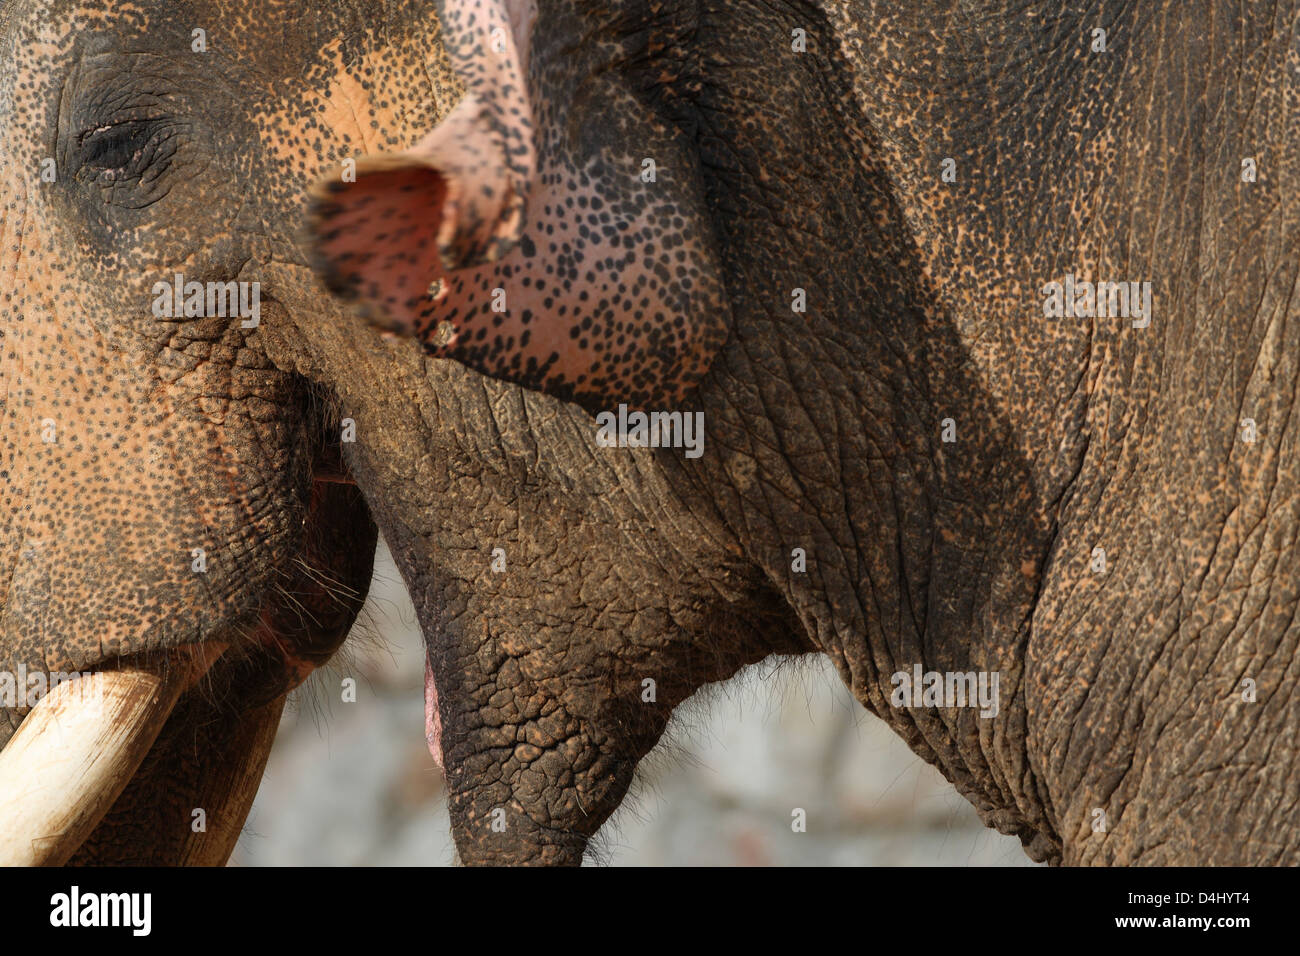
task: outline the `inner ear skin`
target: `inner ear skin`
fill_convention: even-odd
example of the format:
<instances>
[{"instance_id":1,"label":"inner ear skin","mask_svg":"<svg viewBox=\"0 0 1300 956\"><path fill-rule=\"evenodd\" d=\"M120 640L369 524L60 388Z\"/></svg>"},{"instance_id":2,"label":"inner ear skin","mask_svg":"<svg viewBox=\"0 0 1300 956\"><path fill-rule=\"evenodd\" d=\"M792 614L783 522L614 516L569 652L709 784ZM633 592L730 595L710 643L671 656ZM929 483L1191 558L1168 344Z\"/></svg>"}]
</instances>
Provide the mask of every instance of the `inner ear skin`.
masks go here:
<instances>
[{"instance_id":1,"label":"inner ear skin","mask_svg":"<svg viewBox=\"0 0 1300 956\"><path fill-rule=\"evenodd\" d=\"M315 265L333 292L358 301L373 322L417 337L431 354L456 360L477 372L603 411L622 403L645 409L679 406L706 373L731 324L693 143L685 133L639 99L616 59L598 71L587 63L556 62L565 46L552 36L561 28L538 22L549 38L534 52L531 86L546 93L523 96L478 65L482 49L465 40L468 96L499 104L498 116L525 132L529 112L537 113L537 161L526 182L522 232L516 239L512 220L483 223L484 209L495 209L515 167L504 171L497 161L499 130L482 120L480 106L462 103L438 128L407 153L375 157L358 165L356 183L334 182L318 187L311 212ZM496 237L485 265L457 268L488 236ZM655 175L642 178L649 159Z\"/></svg>"},{"instance_id":2,"label":"inner ear skin","mask_svg":"<svg viewBox=\"0 0 1300 956\"><path fill-rule=\"evenodd\" d=\"M416 336L431 354L456 360L476 371L600 410L623 401L638 407L673 406L699 381L725 335L728 307L698 206L666 183L641 183L631 157L620 166L595 158L581 172L566 168L550 142L541 152L548 160L530 199L523 234L515 248L493 265L449 272L443 267L434 237L447 182L437 171L418 164L393 165L334 188L339 201L324 200L317 206L320 262L332 290L359 301L373 322ZM665 176L684 175L685 158L667 142L654 153L680 159Z\"/></svg>"},{"instance_id":3,"label":"inner ear skin","mask_svg":"<svg viewBox=\"0 0 1300 956\"><path fill-rule=\"evenodd\" d=\"M467 94L449 119L461 118L442 140L467 169L477 173L474 191L467 190L464 200L477 206L485 215L463 217L453 226L463 234L461 243L444 242L443 259L448 268L469 267L494 259L518 238L519 217L536 172L533 106L529 93L528 76L530 34L537 15L536 0L434 0L445 48ZM500 245L477 246L465 241L472 229L494 228ZM494 169L491 176L482 175L485 168Z\"/></svg>"}]
</instances>

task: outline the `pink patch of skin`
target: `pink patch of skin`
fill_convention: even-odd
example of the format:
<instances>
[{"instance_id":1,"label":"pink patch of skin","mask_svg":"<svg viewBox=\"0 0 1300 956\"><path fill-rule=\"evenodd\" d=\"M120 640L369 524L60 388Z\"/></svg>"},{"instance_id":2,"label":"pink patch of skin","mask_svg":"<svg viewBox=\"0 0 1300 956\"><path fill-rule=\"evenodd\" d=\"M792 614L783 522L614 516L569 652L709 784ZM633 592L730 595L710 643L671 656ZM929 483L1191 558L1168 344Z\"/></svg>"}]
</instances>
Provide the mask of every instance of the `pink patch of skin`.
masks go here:
<instances>
[{"instance_id":1,"label":"pink patch of skin","mask_svg":"<svg viewBox=\"0 0 1300 956\"><path fill-rule=\"evenodd\" d=\"M431 669L426 658L425 667L425 694L426 740L431 754L438 767L443 768L443 760L441 744L441 720L438 705L438 695Z\"/></svg>"},{"instance_id":2,"label":"pink patch of skin","mask_svg":"<svg viewBox=\"0 0 1300 956\"><path fill-rule=\"evenodd\" d=\"M415 337L435 356L459 361L475 371L602 409L620 400L636 406L677 404L705 372L725 337L727 305L708 228L676 227L664 236L664 223L704 223L688 149L678 131L657 121L614 79L601 92L637 118L636 151L577 143L562 111L544 113L545 128L537 129L525 78L531 25L537 16L535 0L449 0L448 43L467 90L461 102L410 150L367 157L357 164L355 182L322 181L313 193L316 267L334 292L362 303L364 315L381 328ZM643 155L686 173L673 189L641 180Z\"/></svg>"},{"instance_id":3,"label":"pink patch of skin","mask_svg":"<svg viewBox=\"0 0 1300 956\"><path fill-rule=\"evenodd\" d=\"M378 324L437 346L434 355L467 361L470 367L511 380L511 369L534 361L548 379L572 384L616 381L646 352L647 336L660 328L653 316L685 316L689 322L682 329L663 329L661 346L669 351L658 387L665 402L678 399L701 346L699 340L708 330L707 316L723 300L709 249L698 235L680 239L671 267L688 272L693 284L688 293L676 281L661 280L662 252L647 258L644 245L658 236L658 223L678 210L630 174L619 196L602 195L597 182L575 185L562 165L544 164L526 207L507 222L470 216L482 228L468 231L473 249L491 248L523 221L522 241L489 264L447 272L437 250L461 232L443 204L475 203L487 183L499 183L505 172L469 165L452 177L433 165L461 149L472 153L475 140L454 115L413 151L369 161L332 213L319 246L327 261L342 263L341 272L356 268L361 299L379 307L368 314ZM589 278L572 281L543 270L562 253L581 263ZM608 238L595 221L595 208L611 209L617 200L620 206L615 239ZM598 321L577 340L570 333L586 315ZM414 244L435 228L437 243ZM499 293L506 312L488 309ZM473 335L486 327L491 337L484 342ZM397 243L390 233L406 233Z\"/></svg>"},{"instance_id":4,"label":"pink patch of skin","mask_svg":"<svg viewBox=\"0 0 1300 956\"><path fill-rule=\"evenodd\" d=\"M521 225L522 203L536 166L532 111L526 84L529 38L537 13L535 0L458 0L449 6L449 50L467 90L459 106L412 151L445 178L446 207L442 212L438 240L443 260L452 268L495 259L500 251L517 239ZM511 130L503 138L502 127Z\"/></svg>"}]
</instances>

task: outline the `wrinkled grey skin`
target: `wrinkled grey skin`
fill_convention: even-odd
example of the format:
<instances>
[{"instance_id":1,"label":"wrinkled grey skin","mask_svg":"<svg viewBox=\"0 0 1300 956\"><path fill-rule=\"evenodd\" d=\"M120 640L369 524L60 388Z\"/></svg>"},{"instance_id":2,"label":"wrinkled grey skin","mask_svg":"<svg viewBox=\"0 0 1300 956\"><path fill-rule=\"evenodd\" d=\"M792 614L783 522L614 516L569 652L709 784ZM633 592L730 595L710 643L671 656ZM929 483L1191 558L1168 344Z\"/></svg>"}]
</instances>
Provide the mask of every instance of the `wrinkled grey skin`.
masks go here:
<instances>
[{"instance_id":1,"label":"wrinkled grey skin","mask_svg":"<svg viewBox=\"0 0 1300 956\"><path fill-rule=\"evenodd\" d=\"M730 306L729 336L687 406L706 413L706 453L598 447L590 409L475 372L325 308L302 242L271 244L255 265L282 308L252 340L273 366L329 389L358 430L347 461L401 567L427 636L457 848L469 863L577 863L680 700L770 653L825 652L858 699L952 781L991 827L1020 836L1032 858L1067 863L1300 863L1297 749L1296 427L1290 418L1299 376L1296 5L1190 2L1156 10L1137 4L775 3L540 3L529 77L539 104L560 79L585 91L584 75L631 90L653 121L683 130L705 195ZM250 121L248 186L277 237L291 200L354 151L410 146L455 102L450 68L418 26L370 32L384 5L362 4L355 52L338 63L318 37L273 45L292 63L245 105ZM1117 319L1043 319L1042 286L1067 274L1154 283L1156 315L1144 330ZM999 713L981 720L971 708L892 707L893 673L921 669L999 673ZM638 152L599 117L601 97L564 97L566 129L585 149ZM569 38L612 37L629 48L612 72L592 69L610 52ZM192 210L180 183L141 220ZM673 81L664 83L655 31L674 37ZM229 197L203 207L214 218L240 211ZM792 24L808 31L808 53L790 50ZM1108 29L1108 52L1091 52L1093 26ZM790 311L792 289L807 290L807 313ZM1257 159L1258 181L1242 182L1242 158ZM956 182L941 181L943 158L956 159ZM490 570L495 547L506 550L507 572ZM792 571L793 548L807 552L807 571ZM1243 441L1243 417L1258 425L1257 441Z\"/></svg>"},{"instance_id":2,"label":"wrinkled grey skin","mask_svg":"<svg viewBox=\"0 0 1300 956\"><path fill-rule=\"evenodd\" d=\"M653 122L687 131L729 297L730 335L690 403L707 417L706 454L597 448L591 410L616 407L616 389L576 407L430 361L414 409L377 403L345 373L328 373L371 433L401 434L427 456L413 462L362 442L353 465L402 561L429 639L458 847L473 862L574 862L675 703L696 686L773 650L826 652L856 696L950 778L992 827L1020 836L1032 858L1069 863L1296 863L1300 858L1297 749L1296 431L1297 333L1297 9L1203 2L1174 7L853 3L586 5L540 2L529 73L540 140L580 169L582 157L637 156L639 123L601 109L629 89ZM1152 317L1045 319L1043 286L1066 276L1152 283ZM893 706L893 674L921 670L997 673L1001 707L990 720L970 708ZM501 354L464 361L507 381L516 377ZM620 57L596 39L630 21ZM791 24L807 29L809 54L790 51ZM488 572L493 546L510 554L508 574ZM660 682L655 706L640 699L643 678ZM507 832L489 829L493 808L507 809ZM807 314L791 312L793 289L807 290ZM1205 75L1207 63L1239 64L1229 75Z\"/></svg>"}]
</instances>

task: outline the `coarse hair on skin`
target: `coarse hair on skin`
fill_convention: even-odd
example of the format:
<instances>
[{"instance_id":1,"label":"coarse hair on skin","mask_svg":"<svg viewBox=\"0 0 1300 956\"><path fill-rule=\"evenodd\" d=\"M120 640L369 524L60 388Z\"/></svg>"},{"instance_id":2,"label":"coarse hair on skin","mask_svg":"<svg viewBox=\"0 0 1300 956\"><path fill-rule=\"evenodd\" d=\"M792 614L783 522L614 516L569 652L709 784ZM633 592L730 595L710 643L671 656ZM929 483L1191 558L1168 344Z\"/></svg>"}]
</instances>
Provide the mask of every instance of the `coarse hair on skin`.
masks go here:
<instances>
[{"instance_id":1,"label":"coarse hair on skin","mask_svg":"<svg viewBox=\"0 0 1300 956\"><path fill-rule=\"evenodd\" d=\"M365 688L374 696L378 693L372 683L375 660L386 657L390 665L396 665L395 642L386 631L380 617L397 618L397 606L388 598L379 597L372 587L344 642L328 662L316 668L305 681L289 693L285 711L310 714L318 733L324 733L344 677L357 680L358 689ZM405 583L376 569L374 581L383 584L396 585L405 590ZM423 727L418 727L411 732L423 734Z\"/></svg>"},{"instance_id":2,"label":"coarse hair on skin","mask_svg":"<svg viewBox=\"0 0 1300 956\"><path fill-rule=\"evenodd\" d=\"M755 712L745 716L764 724L772 719L793 695L803 694L806 707L811 708L813 694L817 686L830 680L817 666L819 653L793 655L774 654L758 662L744 667L729 679L704 685L675 709L657 745L640 763L626 797L588 844L585 861L597 865L611 865L617 850L623 846L622 831L629 820L642 825L653 819L649 808L665 799L662 782L672 770L685 766L702 772L708 769L700 758L697 743L709 733L710 718L721 701L740 702L744 710ZM861 722L868 715L859 709L855 716ZM792 680L779 680L792 675Z\"/></svg>"}]
</instances>

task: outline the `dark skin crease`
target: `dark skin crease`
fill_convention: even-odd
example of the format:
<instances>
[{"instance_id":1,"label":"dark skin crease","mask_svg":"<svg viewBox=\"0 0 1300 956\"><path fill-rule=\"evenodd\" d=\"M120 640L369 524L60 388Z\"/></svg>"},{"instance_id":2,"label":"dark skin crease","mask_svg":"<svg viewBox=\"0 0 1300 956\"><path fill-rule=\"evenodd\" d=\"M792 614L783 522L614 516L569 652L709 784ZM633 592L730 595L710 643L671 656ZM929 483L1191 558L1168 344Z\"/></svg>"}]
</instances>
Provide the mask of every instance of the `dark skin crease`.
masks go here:
<instances>
[{"instance_id":1,"label":"dark skin crease","mask_svg":"<svg viewBox=\"0 0 1300 956\"><path fill-rule=\"evenodd\" d=\"M298 229L310 188L348 157L411 149L453 110L467 81L441 53L434 6L458 51L456 4L353 4L301 22L245 5L208 13L180 4L143 25L124 12L103 25L105 50L134 35L176 71L144 85L167 109L79 148L98 161L157 151L157 162L111 186L67 177L22 207L6 199L4 245L13 250L11 216L32 223L20 256L5 257L4 342L5 436L20 435L49 403L90 451L66 460L8 437L11 472L0 535L0 580L11 580L0 639L4 658L92 663L123 648L202 640L259 606L305 512L313 458L307 382L329 394L329 418L354 418L359 439L344 456L413 593L437 686L454 834L465 862L577 863L681 699L768 653L826 652L857 697L954 783L992 827L1021 836L1033 858L1074 863L1296 862L1300 823L1276 798L1296 781L1294 510L1293 402L1300 354L1291 288L1299 248L1290 162L1300 133L1285 77L1293 4L1265 12L1229 4L984 7L939 3L865 10L855 5L540 2L528 75L542 162L568 189L589 157L644 157L650 139L675 150L658 197L685 213L661 222L650 270L675 237L702 236L727 333L702 347L703 375L662 395L631 366L578 383L530 375L520 336L474 339L448 361L346 314L306 268L317 256ZM24 79L4 91L33 122L2 128L7 196L27 195L11 178L109 121L86 105L59 109L58 82L79 70L74 52L39 60L23 42L8 49ZM195 276L258 278L275 304L257 331L139 320L150 281L183 261ZM80 581L108 548L94 529L129 523L131 597L67 584L37 613L18 560L36 500L81 549L48 551L46 567ZM706 454L597 447L591 412L637 392L641 401L706 412ZM1039 288L1067 273L1154 283L1157 317L1143 332L1112 320L1044 321ZM891 673L922 668L1000 673L999 716L983 721L970 709L891 707ZM248 557L200 592L165 568L168 553L214 525ZM115 485L92 451L129 433L139 465ZM186 72L189 29L206 20L223 27L201 74ZM472 302L490 280L523 284L503 257L465 286ZM568 333L577 307L606 314L583 300L535 319ZM38 634L117 634L104 651L74 635L53 646ZM1265 157L1258 182L1240 182L1241 157ZM1093 20L1108 26L1110 53L1090 51ZM170 472L148 458L156 445L179 449ZM218 483L212 462L234 462L238 480ZM1243 416L1260 424L1257 443L1239 441ZM492 548L506 549L509 571L491 573ZM807 31L807 53L790 50L792 27ZM1096 546L1107 550L1106 574L1088 569ZM1242 677L1256 681L1256 701L1240 699ZM1097 807L1110 821L1104 836L1090 828ZM956 182L941 181L943 158L955 159ZM793 289L806 290L806 312L791 311ZM1208 78L1205 63L1243 64ZM556 269L544 247L525 258ZM209 607L197 625L179 610Z\"/></svg>"}]
</instances>

